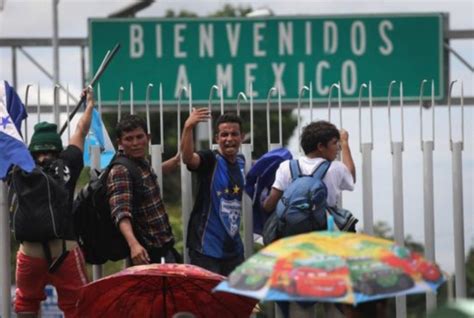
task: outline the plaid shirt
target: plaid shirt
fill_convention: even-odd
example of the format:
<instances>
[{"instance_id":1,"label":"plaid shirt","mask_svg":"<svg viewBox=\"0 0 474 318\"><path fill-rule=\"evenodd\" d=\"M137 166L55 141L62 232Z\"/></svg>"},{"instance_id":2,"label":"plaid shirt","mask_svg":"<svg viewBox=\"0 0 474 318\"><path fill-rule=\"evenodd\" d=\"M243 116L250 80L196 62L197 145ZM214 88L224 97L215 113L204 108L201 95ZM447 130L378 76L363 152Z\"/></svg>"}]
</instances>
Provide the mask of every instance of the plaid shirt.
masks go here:
<instances>
[{"instance_id":1,"label":"plaid shirt","mask_svg":"<svg viewBox=\"0 0 474 318\"><path fill-rule=\"evenodd\" d=\"M138 240L146 249L162 247L166 243L174 242L172 231L166 211L162 201L156 175L153 171L148 161L144 160L133 160L137 165L141 173L143 184L142 194L138 200L133 198L134 192L132 189L133 183L132 178L126 167L118 164L113 166L108 176L107 183L107 193L109 197L109 202L111 210L112 218L117 226L123 218L130 218L132 223L134 233ZM137 206L133 205L134 200L139 201Z\"/></svg>"}]
</instances>

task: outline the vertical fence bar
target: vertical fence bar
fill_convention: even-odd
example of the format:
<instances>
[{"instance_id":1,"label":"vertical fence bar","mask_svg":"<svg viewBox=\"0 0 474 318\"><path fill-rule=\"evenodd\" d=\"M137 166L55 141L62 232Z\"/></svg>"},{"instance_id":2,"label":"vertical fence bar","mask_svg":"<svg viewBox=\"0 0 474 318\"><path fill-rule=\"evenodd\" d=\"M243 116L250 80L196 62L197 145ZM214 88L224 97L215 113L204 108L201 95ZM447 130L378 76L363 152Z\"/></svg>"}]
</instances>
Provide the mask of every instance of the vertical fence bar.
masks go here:
<instances>
[{"instance_id":1,"label":"vertical fence bar","mask_svg":"<svg viewBox=\"0 0 474 318\"><path fill-rule=\"evenodd\" d=\"M161 143L162 154L164 151L164 132L163 115L164 117L163 110L163 91L162 84L160 81L159 92L159 101L160 121L160 145Z\"/></svg>"},{"instance_id":2,"label":"vertical fence bar","mask_svg":"<svg viewBox=\"0 0 474 318\"><path fill-rule=\"evenodd\" d=\"M117 121L118 123L121 119L122 103L124 88L121 86L119 89L118 98L118 102L117 117Z\"/></svg>"},{"instance_id":3,"label":"vertical fence bar","mask_svg":"<svg viewBox=\"0 0 474 318\"><path fill-rule=\"evenodd\" d=\"M2 317L8 318L11 317L11 271L10 260L11 258L10 241L9 214L7 198L7 188L6 183L0 180L0 252L0 286L1 296L0 303L2 304L0 313Z\"/></svg>"},{"instance_id":4,"label":"vertical fence bar","mask_svg":"<svg viewBox=\"0 0 474 318\"><path fill-rule=\"evenodd\" d=\"M339 129L342 129L342 109L341 92L340 83L333 83L330 87L328 98L328 121L331 122L331 109L332 107L331 103L332 97L332 92L333 88L337 88L338 92L338 98L339 120ZM337 206L338 208L342 208L343 202L343 197L342 192L337 201ZM342 152L338 152L336 160L341 161Z\"/></svg>"},{"instance_id":5,"label":"vertical fence bar","mask_svg":"<svg viewBox=\"0 0 474 318\"><path fill-rule=\"evenodd\" d=\"M154 144L153 143L150 147L150 151L152 167L156 174L158 179L158 183L160 188L160 193L163 199L163 181L162 162L163 164L162 155L162 145ZM182 225L185 226L185 224Z\"/></svg>"},{"instance_id":6,"label":"vertical fence bar","mask_svg":"<svg viewBox=\"0 0 474 318\"><path fill-rule=\"evenodd\" d=\"M243 239L244 247L244 255L246 259L250 257L253 253L253 221L252 200L244 190L242 190L242 215L243 219L244 241ZM251 144L242 144L241 149L242 153L245 158L245 165L244 176L251 169L252 163L252 153Z\"/></svg>"},{"instance_id":7,"label":"vertical fence bar","mask_svg":"<svg viewBox=\"0 0 474 318\"><path fill-rule=\"evenodd\" d=\"M328 121L331 122L331 116L332 98L332 91L334 88L338 88L336 89L340 90L340 85L336 83L333 83L330 87L328 95Z\"/></svg>"},{"instance_id":8,"label":"vertical fence bar","mask_svg":"<svg viewBox=\"0 0 474 318\"><path fill-rule=\"evenodd\" d=\"M463 208L463 196L462 173L462 156L463 146L462 142L454 142L452 148L452 162L453 184L453 214L454 236L455 268L455 294L456 298L466 298L466 275L465 266L464 243L464 231Z\"/></svg>"},{"instance_id":9,"label":"vertical fence bar","mask_svg":"<svg viewBox=\"0 0 474 318\"><path fill-rule=\"evenodd\" d=\"M102 107L101 90L101 86L100 81L97 85L97 104L98 108L97 109L100 115L102 115Z\"/></svg>"},{"instance_id":10,"label":"vertical fence bar","mask_svg":"<svg viewBox=\"0 0 474 318\"><path fill-rule=\"evenodd\" d=\"M187 242L187 227L191 213L192 205L191 175L186 166L181 160L180 170L181 190L182 218L183 230L183 242ZM177 139L178 141L178 147L177 151L180 152L181 144L180 140L181 136L181 99L183 91L188 93L189 102L190 106L192 102L190 90L189 91L186 87L182 87L179 92L178 97L178 123L177 121L178 129ZM184 263L189 263L189 254L185 246L183 252Z\"/></svg>"},{"instance_id":11,"label":"vertical fence bar","mask_svg":"<svg viewBox=\"0 0 474 318\"><path fill-rule=\"evenodd\" d=\"M402 142L394 142L393 140L391 120L391 109L392 91L393 85L397 82L393 81L389 84L388 101L388 111L391 151L392 155L393 201L394 225L394 234L395 240L399 245L404 246L404 215L403 192L403 167L402 154L404 146L403 119L403 87L400 81L400 96L401 118ZM406 296L396 297L396 318L404 318L407 316L406 301Z\"/></svg>"},{"instance_id":12,"label":"vertical fence bar","mask_svg":"<svg viewBox=\"0 0 474 318\"><path fill-rule=\"evenodd\" d=\"M424 86L427 80L422 80L420 87L419 109L420 111L420 137L421 149L423 156L423 195L424 217L424 231L425 257L430 261L435 262L435 258L434 209L433 160L434 140L435 136L434 131L434 118L435 114L434 93L434 81L432 81L431 89L432 133L432 141L425 141L423 133L423 102ZM426 308L428 313L432 311L436 308L436 295L429 291L426 295Z\"/></svg>"},{"instance_id":13,"label":"vertical fence bar","mask_svg":"<svg viewBox=\"0 0 474 318\"><path fill-rule=\"evenodd\" d=\"M59 103L59 99L58 92L60 88L60 85L56 84L57 85L54 85L53 93L53 97L54 101L53 108L54 122L58 127L59 129L60 125L60 116Z\"/></svg>"},{"instance_id":14,"label":"vertical fence bar","mask_svg":"<svg viewBox=\"0 0 474 318\"><path fill-rule=\"evenodd\" d=\"M28 120L27 116L24 120L24 134L23 138L26 144L28 141ZM29 91L32 84L27 84L25 94L25 99L24 101L25 109L28 109L29 95Z\"/></svg>"},{"instance_id":15,"label":"vertical fence bar","mask_svg":"<svg viewBox=\"0 0 474 318\"><path fill-rule=\"evenodd\" d=\"M372 105L372 94L371 83L369 82L368 90L370 119L370 142L362 142L362 97L363 89L368 88L364 82L359 89L359 146L362 157L362 176L363 214L364 232L373 235L373 188L372 165L373 137Z\"/></svg>"},{"instance_id":16,"label":"vertical fence bar","mask_svg":"<svg viewBox=\"0 0 474 318\"><path fill-rule=\"evenodd\" d=\"M15 89L19 89L17 87L17 48L16 46L12 46L12 84Z\"/></svg>"},{"instance_id":17,"label":"vertical fence bar","mask_svg":"<svg viewBox=\"0 0 474 318\"><path fill-rule=\"evenodd\" d=\"M154 84L150 83L147 85L146 92L146 97L145 108L146 118L147 130L148 134L151 134L150 112L150 96L153 85ZM152 142L151 138L149 142L149 143L151 147Z\"/></svg>"},{"instance_id":18,"label":"vertical fence bar","mask_svg":"<svg viewBox=\"0 0 474 318\"><path fill-rule=\"evenodd\" d=\"M455 262L455 298L466 298L466 274L465 265L464 232L463 198L462 169L462 156L464 137L464 99L463 84L461 81L461 141L457 142L453 142L452 131L451 100L452 89L456 81L452 81L449 88L448 103L449 125L450 148L452 153L452 169L453 203L454 250Z\"/></svg>"},{"instance_id":19,"label":"vertical fence bar","mask_svg":"<svg viewBox=\"0 0 474 318\"><path fill-rule=\"evenodd\" d=\"M208 102L208 108L210 115L210 117L208 121L208 125L209 145L209 149L212 149L213 147L213 140L212 135L213 137L212 130L212 96L214 91L219 92L219 86L215 85L213 85L210 90Z\"/></svg>"},{"instance_id":20,"label":"vertical fence bar","mask_svg":"<svg viewBox=\"0 0 474 318\"><path fill-rule=\"evenodd\" d=\"M269 89L267 96L266 116L267 120L267 146L269 151L277 148L281 147L281 144L272 144L271 141L271 127L270 108L270 103L271 95L273 95L277 92L276 88L273 87Z\"/></svg>"},{"instance_id":21,"label":"vertical fence bar","mask_svg":"<svg viewBox=\"0 0 474 318\"><path fill-rule=\"evenodd\" d=\"M39 124L41 117L41 113L40 109L41 97L40 85L38 81L37 88L37 121ZM26 143L26 140L25 141Z\"/></svg>"},{"instance_id":22,"label":"vertical fence bar","mask_svg":"<svg viewBox=\"0 0 474 318\"><path fill-rule=\"evenodd\" d=\"M237 97L237 115L240 116L240 114L241 106L240 108L241 99L243 99L247 102L248 101L247 97L244 92L239 92L238 96Z\"/></svg>"},{"instance_id":23,"label":"vertical fence bar","mask_svg":"<svg viewBox=\"0 0 474 318\"><path fill-rule=\"evenodd\" d=\"M80 56L81 74L81 87L86 87L86 79L85 81L86 75L85 60L85 56L84 49L85 51L85 46L80 46Z\"/></svg>"},{"instance_id":24,"label":"vertical fence bar","mask_svg":"<svg viewBox=\"0 0 474 318\"><path fill-rule=\"evenodd\" d=\"M69 84L67 84L67 89L66 87L67 92L66 101L66 111L67 117L66 115L67 129L67 134L68 142L70 139L70 119L69 115L70 111L70 95Z\"/></svg>"},{"instance_id":25,"label":"vertical fence bar","mask_svg":"<svg viewBox=\"0 0 474 318\"><path fill-rule=\"evenodd\" d=\"M98 145L91 145L90 147L91 161L90 177L92 178L96 178L97 176L96 171L100 171L100 146ZM93 265L92 267L93 281L100 279L103 275L103 266L101 265Z\"/></svg>"},{"instance_id":26,"label":"vertical fence bar","mask_svg":"<svg viewBox=\"0 0 474 318\"><path fill-rule=\"evenodd\" d=\"M220 115L223 115L224 113L224 101L223 90L223 86L221 83L219 86L218 92L219 90L220 104Z\"/></svg>"},{"instance_id":27,"label":"vertical fence bar","mask_svg":"<svg viewBox=\"0 0 474 318\"><path fill-rule=\"evenodd\" d=\"M242 214L243 232L244 256L247 260L253 253L253 219L252 200L248 195L243 189L242 198ZM245 159L245 167L243 173L244 180L247 172L251 169L252 163L252 152L253 144L251 135L251 142L247 144L241 144L241 152ZM240 116L240 102L241 98L248 102L247 95L243 92L239 92L237 99L237 115ZM254 116L250 115L251 120L250 125L250 133L253 134L253 117ZM252 103L250 106L250 112L254 111Z\"/></svg>"},{"instance_id":28,"label":"vertical fence bar","mask_svg":"<svg viewBox=\"0 0 474 318\"><path fill-rule=\"evenodd\" d=\"M133 82L130 82L130 114L134 115L132 114L136 113L134 111L134 91Z\"/></svg>"},{"instance_id":29,"label":"vertical fence bar","mask_svg":"<svg viewBox=\"0 0 474 318\"><path fill-rule=\"evenodd\" d=\"M304 86L300 88L298 96L297 113L297 133L298 143L300 143L301 135L301 105L301 101L305 91L311 91L308 87L304 85ZM310 104L311 122L312 120L312 103L310 99ZM300 155L302 151L300 144L298 148Z\"/></svg>"},{"instance_id":30,"label":"vertical fence bar","mask_svg":"<svg viewBox=\"0 0 474 318\"><path fill-rule=\"evenodd\" d=\"M277 91L278 93L278 120L279 126L278 124L279 130L279 147L282 147L283 143L282 130L282 106L281 95L281 91L279 87Z\"/></svg>"},{"instance_id":31,"label":"vertical fence bar","mask_svg":"<svg viewBox=\"0 0 474 318\"><path fill-rule=\"evenodd\" d=\"M403 186L403 164L402 160L403 144L400 142L392 142L392 146L393 152L392 151L393 191L394 226L394 235L396 243L402 246L404 245L404 231ZM396 314L397 318L406 317L406 296L401 296L396 298Z\"/></svg>"},{"instance_id":32,"label":"vertical fence bar","mask_svg":"<svg viewBox=\"0 0 474 318\"><path fill-rule=\"evenodd\" d=\"M314 121L313 120L313 94L312 81L310 81L309 90L309 100L310 118L310 122Z\"/></svg>"},{"instance_id":33,"label":"vertical fence bar","mask_svg":"<svg viewBox=\"0 0 474 318\"><path fill-rule=\"evenodd\" d=\"M163 153L161 144L152 144L152 140L150 138L149 145L149 153L151 156L151 163L153 171L156 173L161 196L163 197L163 182L162 161L163 163L162 157L162 153ZM154 86L152 83L148 83L146 90L146 101L145 106L147 129L148 133L151 134L150 106L151 92ZM160 94L162 93L161 86L160 84ZM162 115L160 111L160 119ZM160 103L162 97L160 96ZM161 119L160 122L161 125Z\"/></svg>"}]
</instances>

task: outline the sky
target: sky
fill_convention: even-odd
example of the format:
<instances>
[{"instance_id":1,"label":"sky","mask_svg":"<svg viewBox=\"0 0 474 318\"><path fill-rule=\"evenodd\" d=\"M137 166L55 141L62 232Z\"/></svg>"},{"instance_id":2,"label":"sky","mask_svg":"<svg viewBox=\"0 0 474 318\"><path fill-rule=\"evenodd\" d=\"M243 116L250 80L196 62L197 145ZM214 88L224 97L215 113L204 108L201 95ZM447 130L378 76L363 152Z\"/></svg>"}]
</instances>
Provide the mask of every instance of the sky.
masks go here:
<instances>
[{"instance_id":1,"label":"sky","mask_svg":"<svg viewBox=\"0 0 474 318\"><path fill-rule=\"evenodd\" d=\"M450 17L450 30L474 29L474 2L470 0L438 0L344 1L340 0L322 1L315 0L269 1L175 1L158 1L138 14L139 17L161 17L168 8L177 11L184 9L204 15L215 11L227 3L249 5L254 9L269 8L277 15L318 15L372 13L432 12L447 12ZM439 105L436 109L436 123L434 163L435 171L436 256L445 270L452 271L454 267L453 247L451 159L448 135L447 108ZM404 185L405 232L418 241L423 241L423 209L422 158L419 139L419 110L411 106L405 110L405 120ZM0 14L0 38L29 37L50 37L52 33L52 5L50 0L4 0L4 7ZM392 159L390 154L386 108L374 110L374 145L373 162L375 219L393 225L392 174ZM130 3L129 1L107 0L103 1L81 0L60 0L59 5L59 37L87 37L87 18L92 17L104 17ZM473 138L474 104L465 108L465 144L463 154L465 243L467 249L474 244L474 142ZM353 156L357 166L359 179L354 192L344 195L344 206L352 210L358 219L362 220L361 185L361 158L358 144L359 138L356 108L344 109L343 116L344 128L349 131ZM18 53L18 90L22 97L27 83L40 83L42 90L42 101L47 103L52 101L52 84L25 57ZM60 81L69 85L73 94L78 96L80 89L79 49L65 48L60 50ZM464 81L465 96L474 96L474 85L473 74L455 58L451 56L451 78ZM453 40L450 45L474 66L474 40ZM11 82L11 49L0 48L0 77ZM47 69L52 70L52 54L50 48L27 48ZM460 113L457 107L453 113L455 141L460 139ZM289 147L296 156L298 152L296 133L290 141ZM319 110L314 113L315 118L327 119L326 110ZM460 89L458 84L454 90L454 95L459 96ZM303 124L308 123L307 111L303 117ZM424 120L429 118L430 113L425 111ZM36 103L36 96L31 96L31 102ZM395 119L394 128L401 123ZM396 119L400 113L394 112Z\"/></svg>"}]
</instances>

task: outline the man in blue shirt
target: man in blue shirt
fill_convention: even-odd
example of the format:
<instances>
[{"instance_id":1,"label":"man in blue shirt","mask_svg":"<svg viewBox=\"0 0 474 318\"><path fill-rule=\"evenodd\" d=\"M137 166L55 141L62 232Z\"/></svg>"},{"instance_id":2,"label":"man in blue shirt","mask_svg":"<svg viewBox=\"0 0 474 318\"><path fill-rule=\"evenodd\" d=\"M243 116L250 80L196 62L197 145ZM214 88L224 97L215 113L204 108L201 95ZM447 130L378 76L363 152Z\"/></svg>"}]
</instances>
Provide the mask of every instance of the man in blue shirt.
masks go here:
<instances>
[{"instance_id":1,"label":"man in blue shirt","mask_svg":"<svg viewBox=\"0 0 474 318\"><path fill-rule=\"evenodd\" d=\"M193 109L184 126L181 144L182 158L189 170L197 173L199 185L198 192L188 226L187 246L189 250L191 263L209 270L227 276L238 265L243 261L243 246L239 231L240 227L242 196L244 184L244 157L238 154L242 140L241 125L241 119L233 114L224 114L217 119L215 127L215 140L218 145L218 150L206 150L194 152L193 129L200 122L208 121L210 115L207 108Z\"/></svg>"}]
</instances>

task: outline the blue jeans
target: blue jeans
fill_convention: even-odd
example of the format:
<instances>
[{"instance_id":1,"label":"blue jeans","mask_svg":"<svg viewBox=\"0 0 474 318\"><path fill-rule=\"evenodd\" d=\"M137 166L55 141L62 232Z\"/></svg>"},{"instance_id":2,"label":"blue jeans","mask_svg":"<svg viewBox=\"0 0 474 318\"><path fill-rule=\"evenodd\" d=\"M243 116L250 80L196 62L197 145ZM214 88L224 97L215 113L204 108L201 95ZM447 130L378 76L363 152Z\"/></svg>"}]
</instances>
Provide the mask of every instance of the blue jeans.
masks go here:
<instances>
[{"instance_id":1,"label":"blue jeans","mask_svg":"<svg viewBox=\"0 0 474 318\"><path fill-rule=\"evenodd\" d=\"M228 276L234 269L244 261L243 255L239 255L233 258L224 259L220 259L204 255L200 253L193 250L189 250L190 262L194 265L201 267L210 271L224 276Z\"/></svg>"}]
</instances>

